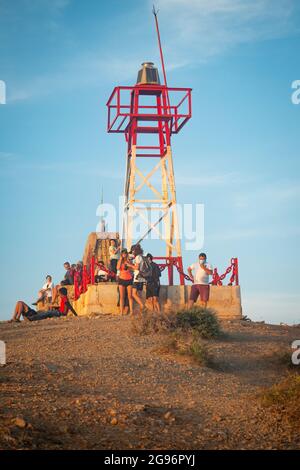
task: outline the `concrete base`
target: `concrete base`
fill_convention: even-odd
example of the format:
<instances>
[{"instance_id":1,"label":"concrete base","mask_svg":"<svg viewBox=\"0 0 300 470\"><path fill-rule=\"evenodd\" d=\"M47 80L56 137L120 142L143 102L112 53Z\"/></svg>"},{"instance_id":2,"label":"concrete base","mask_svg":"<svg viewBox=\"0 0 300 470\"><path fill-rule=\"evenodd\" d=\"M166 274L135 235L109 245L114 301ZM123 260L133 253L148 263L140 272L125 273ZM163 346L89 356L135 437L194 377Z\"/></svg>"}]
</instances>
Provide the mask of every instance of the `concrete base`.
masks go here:
<instances>
[{"instance_id":1,"label":"concrete base","mask_svg":"<svg viewBox=\"0 0 300 470\"><path fill-rule=\"evenodd\" d=\"M101 313L108 314L119 314L119 309L117 303L118 295L116 283L101 283L97 285L90 285L86 293L82 294L79 299L72 303L78 315L89 315ZM210 299L208 303L208 307L212 308L216 311L219 318L224 319L240 319L242 315L240 286L211 286L210 293ZM160 292L160 303L163 311L168 312L181 309L186 306L189 296L191 286L166 286L162 285ZM145 300L145 292L143 292L143 297Z\"/></svg>"}]
</instances>

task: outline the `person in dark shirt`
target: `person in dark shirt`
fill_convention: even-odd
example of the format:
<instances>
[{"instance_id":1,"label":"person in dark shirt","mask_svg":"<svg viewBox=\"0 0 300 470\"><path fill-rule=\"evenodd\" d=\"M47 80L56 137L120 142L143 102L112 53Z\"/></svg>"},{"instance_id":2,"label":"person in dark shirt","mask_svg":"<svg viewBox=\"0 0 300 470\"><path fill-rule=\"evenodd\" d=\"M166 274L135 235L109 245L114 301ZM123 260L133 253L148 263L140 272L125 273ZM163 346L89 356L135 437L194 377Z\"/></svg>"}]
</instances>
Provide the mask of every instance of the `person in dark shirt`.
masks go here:
<instances>
[{"instance_id":1,"label":"person in dark shirt","mask_svg":"<svg viewBox=\"0 0 300 470\"><path fill-rule=\"evenodd\" d=\"M153 311L160 313L161 309L160 308L159 300L160 282L161 272L159 267L153 260L153 255L148 252L147 257L151 264L152 270L151 278L147 280L146 287L146 297L147 301L149 301Z\"/></svg>"},{"instance_id":2,"label":"person in dark shirt","mask_svg":"<svg viewBox=\"0 0 300 470\"><path fill-rule=\"evenodd\" d=\"M23 316L24 320L30 321L34 321L41 320L48 318L67 316L68 312L70 311L76 316L78 315L72 306L67 296L67 288L61 287L58 292L60 299L59 309L53 309L46 311L41 311L43 310L36 311L30 307L23 301L18 301L16 304L13 316L10 322L18 322L21 320L21 316Z\"/></svg>"},{"instance_id":3,"label":"person in dark shirt","mask_svg":"<svg viewBox=\"0 0 300 470\"><path fill-rule=\"evenodd\" d=\"M63 286L68 285L73 285L74 283L74 272L72 268L71 267L69 262L65 262L64 265L64 267L66 271L64 278L61 282L60 284Z\"/></svg>"},{"instance_id":4,"label":"person in dark shirt","mask_svg":"<svg viewBox=\"0 0 300 470\"><path fill-rule=\"evenodd\" d=\"M58 291L61 286L72 285L74 284L74 270L71 266L69 262L64 262L64 267L66 271L64 278L59 284L54 287L53 286L52 297L52 304L55 304L56 302Z\"/></svg>"}]
</instances>

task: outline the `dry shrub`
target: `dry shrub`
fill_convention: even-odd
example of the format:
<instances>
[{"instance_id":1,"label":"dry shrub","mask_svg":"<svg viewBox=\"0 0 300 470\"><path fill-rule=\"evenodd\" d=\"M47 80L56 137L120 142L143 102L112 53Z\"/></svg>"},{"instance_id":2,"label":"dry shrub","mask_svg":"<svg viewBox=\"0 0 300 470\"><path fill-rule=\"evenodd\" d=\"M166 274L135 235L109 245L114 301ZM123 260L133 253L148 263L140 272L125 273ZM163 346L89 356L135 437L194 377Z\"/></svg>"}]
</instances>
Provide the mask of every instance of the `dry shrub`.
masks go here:
<instances>
[{"instance_id":1,"label":"dry shrub","mask_svg":"<svg viewBox=\"0 0 300 470\"><path fill-rule=\"evenodd\" d=\"M263 392L261 397L263 405L267 407L270 407L284 419L288 420L293 425L299 425L300 421L300 374L290 374L279 383L274 385Z\"/></svg>"}]
</instances>

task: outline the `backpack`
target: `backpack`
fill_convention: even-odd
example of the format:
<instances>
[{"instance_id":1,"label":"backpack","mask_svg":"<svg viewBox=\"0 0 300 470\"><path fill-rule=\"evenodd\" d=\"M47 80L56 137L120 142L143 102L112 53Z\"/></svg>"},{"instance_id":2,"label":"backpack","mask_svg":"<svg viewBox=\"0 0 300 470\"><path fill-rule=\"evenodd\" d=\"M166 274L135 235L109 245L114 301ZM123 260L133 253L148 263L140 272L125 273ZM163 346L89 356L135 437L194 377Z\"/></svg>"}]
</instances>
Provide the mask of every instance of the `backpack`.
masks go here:
<instances>
[{"instance_id":1,"label":"backpack","mask_svg":"<svg viewBox=\"0 0 300 470\"><path fill-rule=\"evenodd\" d=\"M146 280L151 278L152 276L152 267L150 262L147 257L142 256L142 260L139 267L139 274Z\"/></svg>"},{"instance_id":2,"label":"backpack","mask_svg":"<svg viewBox=\"0 0 300 470\"><path fill-rule=\"evenodd\" d=\"M161 276L161 271L159 267L156 263L152 262L152 278L154 282L159 283L160 280L159 279Z\"/></svg>"}]
</instances>

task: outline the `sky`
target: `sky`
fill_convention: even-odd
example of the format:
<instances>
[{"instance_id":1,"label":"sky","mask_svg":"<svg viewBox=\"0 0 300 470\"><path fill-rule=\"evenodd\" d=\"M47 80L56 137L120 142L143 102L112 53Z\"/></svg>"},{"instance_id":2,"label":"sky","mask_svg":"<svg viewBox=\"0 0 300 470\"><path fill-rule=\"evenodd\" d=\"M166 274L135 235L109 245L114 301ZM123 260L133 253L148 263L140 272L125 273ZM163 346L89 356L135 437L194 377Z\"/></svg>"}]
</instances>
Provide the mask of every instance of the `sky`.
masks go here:
<instances>
[{"instance_id":1,"label":"sky","mask_svg":"<svg viewBox=\"0 0 300 470\"><path fill-rule=\"evenodd\" d=\"M193 118L172 141L178 203L205 204L203 251L207 252L209 261L223 273L232 257L239 257L243 313L254 320L276 323L300 323L299 265L300 208L299 155L300 105L292 102L293 82L300 79L299 57L300 35L300 3L295 0L157 0L169 86L192 87ZM125 143L123 135L107 134L106 129L106 101L116 85L134 85L140 64L147 59L160 66L151 0L112 0L105 2L90 0L0 0L0 79L6 83L6 104L0 104L0 187L1 203L0 260L0 319L9 319L16 300L33 301L47 274L52 274L56 282L63 278L63 261L76 261L81 258L88 233L94 231L99 221L96 212L103 188L105 202L116 204L123 190ZM184 269L197 258L198 251L187 251L183 242Z\"/></svg>"}]
</instances>

